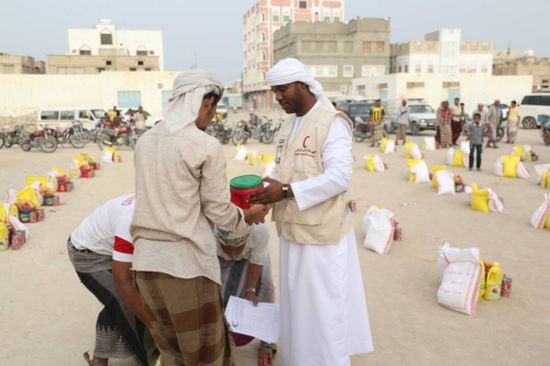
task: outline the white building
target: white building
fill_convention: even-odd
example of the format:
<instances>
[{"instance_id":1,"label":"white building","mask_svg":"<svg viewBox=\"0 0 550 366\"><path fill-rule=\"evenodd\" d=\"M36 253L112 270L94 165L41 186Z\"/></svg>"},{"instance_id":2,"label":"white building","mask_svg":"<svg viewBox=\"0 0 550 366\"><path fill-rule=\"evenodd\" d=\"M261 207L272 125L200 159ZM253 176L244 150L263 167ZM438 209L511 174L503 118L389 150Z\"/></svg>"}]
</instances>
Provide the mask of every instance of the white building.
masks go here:
<instances>
[{"instance_id":1,"label":"white building","mask_svg":"<svg viewBox=\"0 0 550 366\"><path fill-rule=\"evenodd\" d=\"M160 69L163 70L163 51L162 32L158 30L125 30L117 29L110 19L101 19L95 28L87 29L68 29L69 52L66 55L91 55L96 56L100 55L100 49L110 49L115 50L117 55L124 56L158 56Z\"/></svg>"},{"instance_id":2,"label":"white building","mask_svg":"<svg viewBox=\"0 0 550 366\"><path fill-rule=\"evenodd\" d=\"M521 100L524 95L531 93L532 82L533 76L495 76L487 74L465 74L454 77L442 74L427 74L402 73L398 74L390 74L367 78L354 79L352 85L352 92L355 97L361 99L383 99L390 113L394 111L402 99L425 99L434 109L444 100L452 101L456 97L460 97L467 111L472 111L478 103L491 104L496 98L507 104L512 100Z\"/></svg>"},{"instance_id":3,"label":"white building","mask_svg":"<svg viewBox=\"0 0 550 366\"><path fill-rule=\"evenodd\" d=\"M494 53L492 41L465 41L461 39L461 29L442 29L424 36L426 40L392 44L391 49L391 73L402 73L425 74L433 73L454 76L465 74L492 75L493 53Z\"/></svg>"}]
</instances>

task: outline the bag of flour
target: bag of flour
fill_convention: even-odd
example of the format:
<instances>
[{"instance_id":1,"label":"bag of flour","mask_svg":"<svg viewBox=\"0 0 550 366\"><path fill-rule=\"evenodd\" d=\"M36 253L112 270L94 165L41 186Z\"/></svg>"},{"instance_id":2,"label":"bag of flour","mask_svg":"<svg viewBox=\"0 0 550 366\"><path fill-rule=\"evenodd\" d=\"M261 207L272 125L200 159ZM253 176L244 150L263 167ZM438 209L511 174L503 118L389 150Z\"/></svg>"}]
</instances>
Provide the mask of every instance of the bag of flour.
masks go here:
<instances>
[{"instance_id":1,"label":"bag of flour","mask_svg":"<svg viewBox=\"0 0 550 366\"><path fill-rule=\"evenodd\" d=\"M385 209L381 209L375 206L371 206L365 215L363 221L363 228L365 236L364 243L364 247L380 254L386 254L390 249L394 236L394 229L393 220L394 214L390 211Z\"/></svg>"},{"instance_id":2,"label":"bag of flour","mask_svg":"<svg viewBox=\"0 0 550 366\"><path fill-rule=\"evenodd\" d=\"M435 178L437 181L438 191L438 195L451 194L455 194L455 187L454 174L447 170L440 170L435 173Z\"/></svg>"},{"instance_id":3,"label":"bag of flour","mask_svg":"<svg viewBox=\"0 0 550 366\"><path fill-rule=\"evenodd\" d=\"M544 202L541 205L533 214L531 220L531 224L534 228L539 229L545 228L550 230L550 193L546 193Z\"/></svg>"},{"instance_id":4,"label":"bag of flour","mask_svg":"<svg viewBox=\"0 0 550 366\"><path fill-rule=\"evenodd\" d=\"M448 309L466 314L475 316L479 290L483 275L483 270L478 248L470 248L462 249L452 248L447 242L439 249L439 257L438 264L443 273L441 284L437 292L437 300L440 305Z\"/></svg>"}]
</instances>

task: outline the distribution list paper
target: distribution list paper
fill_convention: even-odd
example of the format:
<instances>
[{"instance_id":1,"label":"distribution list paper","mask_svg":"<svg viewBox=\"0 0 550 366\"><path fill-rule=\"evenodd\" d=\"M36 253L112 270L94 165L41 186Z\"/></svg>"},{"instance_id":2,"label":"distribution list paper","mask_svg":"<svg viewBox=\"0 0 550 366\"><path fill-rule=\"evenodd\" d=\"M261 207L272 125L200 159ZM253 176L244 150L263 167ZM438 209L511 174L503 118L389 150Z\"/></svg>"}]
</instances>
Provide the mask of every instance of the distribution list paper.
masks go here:
<instances>
[{"instance_id":1,"label":"distribution list paper","mask_svg":"<svg viewBox=\"0 0 550 366\"><path fill-rule=\"evenodd\" d=\"M258 303L258 306L254 306L252 302L238 297L231 296L226 307L225 315L230 327L233 332L251 336L268 343L276 343L278 339L280 326L280 309L279 304L263 303Z\"/></svg>"}]
</instances>

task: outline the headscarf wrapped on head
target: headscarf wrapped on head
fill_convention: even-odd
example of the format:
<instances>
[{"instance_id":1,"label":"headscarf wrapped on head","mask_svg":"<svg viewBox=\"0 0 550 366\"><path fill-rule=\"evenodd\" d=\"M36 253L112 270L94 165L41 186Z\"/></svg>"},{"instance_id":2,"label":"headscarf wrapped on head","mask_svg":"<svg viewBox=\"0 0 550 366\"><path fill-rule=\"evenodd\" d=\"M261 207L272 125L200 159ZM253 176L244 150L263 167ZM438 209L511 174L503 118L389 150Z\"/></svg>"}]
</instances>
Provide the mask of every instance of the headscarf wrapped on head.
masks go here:
<instances>
[{"instance_id":1,"label":"headscarf wrapped on head","mask_svg":"<svg viewBox=\"0 0 550 366\"><path fill-rule=\"evenodd\" d=\"M270 86L276 86L285 85L296 82L302 82L308 86L312 94L314 94L320 102L331 104L330 100L324 95L324 91L322 85L316 80L307 66L300 61L294 58L286 58L275 64L266 74L266 80Z\"/></svg>"},{"instance_id":2,"label":"headscarf wrapped on head","mask_svg":"<svg viewBox=\"0 0 550 366\"><path fill-rule=\"evenodd\" d=\"M230 231L218 226L216 226L215 230L215 234L219 242L224 246L236 246L234 247L240 246L246 244L250 236L251 232L250 228L246 228L236 231Z\"/></svg>"},{"instance_id":3,"label":"headscarf wrapped on head","mask_svg":"<svg viewBox=\"0 0 550 366\"><path fill-rule=\"evenodd\" d=\"M212 74L202 70L194 70L192 71L184 72L177 76L174 81L172 93L168 103L163 112L164 119L167 129L172 133L196 121L204 96L210 93L214 93L221 98L224 88L220 81Z\"/></svg>"}]
</instances>

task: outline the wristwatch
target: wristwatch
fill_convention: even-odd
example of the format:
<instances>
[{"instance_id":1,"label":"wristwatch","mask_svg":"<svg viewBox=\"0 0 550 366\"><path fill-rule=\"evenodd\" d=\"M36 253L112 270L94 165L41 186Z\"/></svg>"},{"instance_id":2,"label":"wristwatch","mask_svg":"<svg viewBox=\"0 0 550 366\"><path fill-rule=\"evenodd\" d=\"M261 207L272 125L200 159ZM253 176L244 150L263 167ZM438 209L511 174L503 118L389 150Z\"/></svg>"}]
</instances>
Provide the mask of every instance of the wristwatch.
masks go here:
<instances>
[{"instance_id":1,"label":"wristwatch","mask_svg":"<svg viewBox=\"0 0 550 366\"><path fill-rule=\"evenodd\" d=\"M245 293L250 292L254 293L254 294L256 293L256 289L254 288L246 288L245 291Z\"/></svg>"},{"instance_id":2,"label":"wristwatch","mask_svg":"<svg viewBox=\"0 0 550 366\"><path fill-rule=\"evenodd\" d=\"M283 184L282 188L283 196L284 199L288 199L289 197L289 185L287 184Z\"/></svg>"}]
</instances>

